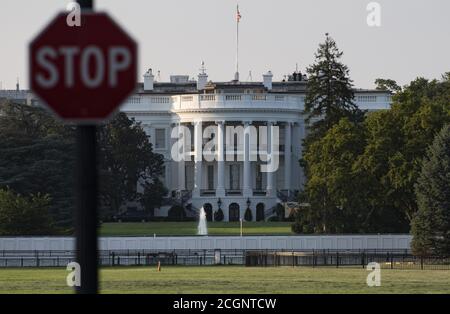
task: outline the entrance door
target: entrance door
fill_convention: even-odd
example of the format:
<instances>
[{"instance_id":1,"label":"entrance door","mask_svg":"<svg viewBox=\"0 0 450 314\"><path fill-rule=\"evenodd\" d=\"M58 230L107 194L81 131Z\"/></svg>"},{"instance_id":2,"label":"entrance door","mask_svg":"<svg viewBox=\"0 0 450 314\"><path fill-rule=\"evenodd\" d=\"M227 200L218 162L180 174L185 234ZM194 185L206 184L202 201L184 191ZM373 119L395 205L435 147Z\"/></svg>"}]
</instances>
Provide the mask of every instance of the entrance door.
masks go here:
<instances>
[{"instance_id":1,"label":"entrance door","mask_svg":"<svg viewBox=\"0 0 450 314\"><path fill-rule=\"evenodd\" d=\"M233 203L229 205L229 221L231 222L235 221L239 221L240 217L240 209L239 204L235 203Z\"/></svg>"},{"instance_id":2,"label":"entrance door","mask_svg":"<svg viewBox=\"0 0 450 314\"><path fill-rule=\"evenodd\" d=\"M258 203L256 207L256 221L263 221L265 218L264 208L265 209L264 203Z\"/></svg>"},{"instance_id":3,"label":"entrance door","mask_svg":"<svg viewBox=\"0 0 450 314\"><path fill-rule=\"evenodd\" d=\"M208 190L214 190L214 166L212 165L208 165L207 168L207 176L208 180L207 182Z\"/></svg>"}]
</instances>

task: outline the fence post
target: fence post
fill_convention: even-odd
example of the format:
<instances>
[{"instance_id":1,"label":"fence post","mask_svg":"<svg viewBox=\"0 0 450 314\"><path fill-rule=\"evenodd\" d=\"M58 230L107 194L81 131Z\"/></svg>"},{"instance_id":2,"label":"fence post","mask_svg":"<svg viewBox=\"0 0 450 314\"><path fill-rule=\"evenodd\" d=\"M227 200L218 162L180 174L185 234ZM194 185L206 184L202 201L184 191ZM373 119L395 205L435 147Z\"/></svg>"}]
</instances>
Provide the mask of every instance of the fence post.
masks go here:
<instances>
[{"instance_id":1,"label":"fence post","mask_svg":"<svg viewBox=\"0 0 450 314\"><path fill-rule=\"evenodd\" d=\"M312 266L314 269L315 265L315 252L313 248L312 262Z\"/></svg>"},{"instance_id":2,"label":"fence post","mask_svg":"<svg viewBox=\"0 0 450 314\"><path fill-rule=\"evenodd\" d=\"M339 252L337 252L336 255L336 268L340 267L339 266Z\"/></svg>"},{"instance_id":3,"label":"fence post","mask_svg":"<svg viewBox=\"0 0 450 314\"><path fill-rule=\"evenodd\" d=\"M294 255L294 251L292 251L292 265L294 268L295 264L295 260L293 259L295 259Z\"/></svg>"},{"instance_id":4,"label":"fence post","mask_svg":"<svg viewBox=\"0 0 450 314\"><path fill-rule=\"evenodd\" d=\"M425 269L424 268L423 257L422 254L420 258L421 258L421 262L420 260L421 264L421 270Z\"/></svg>"}]
</instances>

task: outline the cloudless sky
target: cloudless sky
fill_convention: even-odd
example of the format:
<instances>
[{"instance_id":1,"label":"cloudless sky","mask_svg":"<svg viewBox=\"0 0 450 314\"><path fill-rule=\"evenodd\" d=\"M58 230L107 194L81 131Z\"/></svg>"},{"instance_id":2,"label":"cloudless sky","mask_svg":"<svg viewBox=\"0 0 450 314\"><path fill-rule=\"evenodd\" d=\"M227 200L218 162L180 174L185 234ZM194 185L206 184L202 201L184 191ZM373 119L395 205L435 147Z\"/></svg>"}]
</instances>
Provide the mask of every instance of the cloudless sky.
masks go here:
<instances>
[{"instance_id":1,"label":"cloudless sky","mask_svg":"<svg viewBox=\"0 0 450 314\"><path fill-rule=\"evenodd\" d=\"M378 0L381 6L381 27L369 27L366 22L367 13L366 7L370 0L239 0L242 17L240 25L240 66L241 80L246 80L251 69L253 81L261 81L263 72L272 70L275 80L281 80L283 76L295 70L296 62L302 71L314 61L314 53L328 31L344 53L343 60L348 66L356 87L371 88L375 79L379 77L396 79L402 86L417 77L440 78L441 74L450 70L450 0ZM235 67L236 0L96 0L96 9L108 11L140 44L140 75L151 66L155 72L160 69L162 80L168 80L170 74L187 74L196 78L201 61L205 61L210 80L228 81L233 78ZM65 9L69 0L0 0L0 80L4 89L14 89L17 76L23 88L28 88L27 61L27 44L58 11Z\"/></svg>"}]
</instances>

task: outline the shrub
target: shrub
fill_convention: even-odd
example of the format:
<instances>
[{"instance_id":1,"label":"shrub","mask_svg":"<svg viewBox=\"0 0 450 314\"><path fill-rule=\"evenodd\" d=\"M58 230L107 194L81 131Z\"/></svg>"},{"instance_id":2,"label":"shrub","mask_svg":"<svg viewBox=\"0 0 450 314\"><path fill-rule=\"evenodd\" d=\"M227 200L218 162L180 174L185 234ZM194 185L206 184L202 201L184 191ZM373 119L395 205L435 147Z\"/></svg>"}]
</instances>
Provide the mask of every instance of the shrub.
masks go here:
<instances>
[{"instance_id":1,"label":"shrub","mask_svg":"<svg viewBox=\"0 0 450 314\"><path fill-rule=\"evenodd\" d=\"M224 215L222 209L219 208L218 210L214 212L214 221L219 221L217 222L223 221L224 217Z\"/></svg>"},{"instance_id":2,"label":"shrub","mask_svg":"<svg viewBox=\"0 0 450 314\"><path fill-rule=\"evenodd\" d=\"M247 221L252 221L253 217L252 218L252 213L250 209L251 208L247 208L245 213L244 215L244 219Z\"/></svg>"},{"instance_id":3,"label":"shrub","mask_svg":"<svg viewBox=\"0 0 450 314\"><path fill-rule=\"evenodd\" d=\"M181 221L185 219L186 218L186 214L184 209L182 206L178 205L175 205L171 207L168 212L168 218L172 220L179 221Z\"/></svg>"},{"instance_id":4,"label":"shrub","mask_svg":"<svg viewBox=\"0 0 450 314\"><path fill-rule=\"evenodd\" d=\"M56 231L53 227L53 223L49 215L50 199L49 195L30 195L30 197L24 197L8 189L6 190L0 190L0 235L12 235L16 236L23 235L53 235Z\"/></svg>"}]
</instances>

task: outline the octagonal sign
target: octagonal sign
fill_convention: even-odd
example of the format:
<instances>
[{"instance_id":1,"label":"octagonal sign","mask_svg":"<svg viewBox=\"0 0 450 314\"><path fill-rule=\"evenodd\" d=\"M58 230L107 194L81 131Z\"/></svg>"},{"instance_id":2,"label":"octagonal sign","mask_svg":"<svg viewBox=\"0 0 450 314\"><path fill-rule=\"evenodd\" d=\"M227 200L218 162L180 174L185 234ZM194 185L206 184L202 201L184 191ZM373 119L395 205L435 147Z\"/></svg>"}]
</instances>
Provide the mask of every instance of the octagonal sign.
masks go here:
<instances>
[{"instance_id":1,"label":"octagonal sign","mask_svg":"<svg viewBox=\"0 0 450 314\"><path fill-rule=\"evenodd\" d=\"M105 13L82 13L81 26L68 26L66 21L67 13L61 13L31 42L29 50L30 78L30 85L35 94L58 116L66 121L81 123L94 123L103 121L115 112L136 87L137 67L137 45L133 39Z\"/></svg>"}]
</instances>

